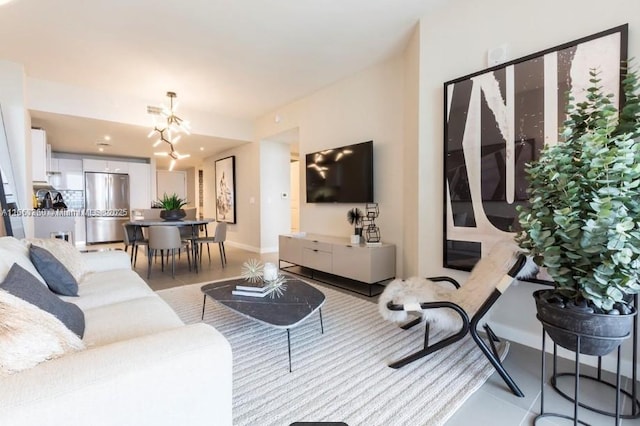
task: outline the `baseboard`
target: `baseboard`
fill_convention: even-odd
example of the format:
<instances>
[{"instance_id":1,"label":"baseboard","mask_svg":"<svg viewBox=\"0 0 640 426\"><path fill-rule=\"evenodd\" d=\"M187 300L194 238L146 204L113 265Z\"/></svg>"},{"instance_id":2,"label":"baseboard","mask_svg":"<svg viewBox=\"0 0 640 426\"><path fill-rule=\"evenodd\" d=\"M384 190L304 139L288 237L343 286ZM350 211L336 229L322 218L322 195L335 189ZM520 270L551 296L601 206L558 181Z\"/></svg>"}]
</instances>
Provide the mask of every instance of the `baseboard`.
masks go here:
<instances>
[{"instance_id":1,"label":"baseboard","mask_svg":"<svg viewBox=\"0 0 640 426\"><path fill-rule=\"evenodd\" d=\"M253 246L235 242L229 240L225 240L225 245L241 249L255 253L261 254L278 252L279 248L277 246L273 247L261 248Z\"/></svg>"}]
</instances>

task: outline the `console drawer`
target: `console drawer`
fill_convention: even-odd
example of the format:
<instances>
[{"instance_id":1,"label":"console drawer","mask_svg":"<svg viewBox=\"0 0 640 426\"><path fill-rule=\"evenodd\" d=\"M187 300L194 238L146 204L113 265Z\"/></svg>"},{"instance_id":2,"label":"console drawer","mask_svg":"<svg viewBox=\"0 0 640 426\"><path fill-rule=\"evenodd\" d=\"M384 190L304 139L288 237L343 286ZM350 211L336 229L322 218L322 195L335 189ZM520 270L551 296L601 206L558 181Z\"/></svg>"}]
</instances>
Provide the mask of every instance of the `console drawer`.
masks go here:
<instances>
[{"instance_id":1,"label":"console drawer","mask_svg":"<svg viewBox=\"0 0 640 426\"><path fill-rule=\"evenodd\" d=\"M333 244L327 242L323 242L316 240L303 240L303 248L308 249L322 251L331 253L332 251Z\"/></svg>"},{"instance_id":2,"label":"console drawer","mask_svg":"<svg viewBox=\"0 0 640 426\"><path fill-rule=\"evenodd\" d=\"M307 248L302 249L302 264L306 267L325 272L332 273L332 253L328 251L322 251L317 249Z\"/></svg>"},{"instance_id":3,"label":"console drawer","mask_svg":"<svg viewBox=\"0 0 640 426\"><path fill-rule=\"evenodd\" d=\"M302 264L302 242L300 239L289 236L284 236L280 235L279 238L279 259L285 261L296 264Z\"/></svg>"}]
</instances>

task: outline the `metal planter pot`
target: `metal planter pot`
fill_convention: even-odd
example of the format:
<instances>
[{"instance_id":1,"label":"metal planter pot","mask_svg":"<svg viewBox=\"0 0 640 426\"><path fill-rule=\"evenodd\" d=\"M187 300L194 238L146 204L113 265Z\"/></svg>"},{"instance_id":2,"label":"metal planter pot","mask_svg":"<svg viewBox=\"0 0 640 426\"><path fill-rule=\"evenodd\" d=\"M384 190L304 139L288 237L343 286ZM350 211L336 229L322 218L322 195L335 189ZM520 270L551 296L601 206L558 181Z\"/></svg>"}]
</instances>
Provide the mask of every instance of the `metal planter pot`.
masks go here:
<instances>
[{"instance_id":1,"label":"metal planter pot","mask_svg":"<svg viewBox=\"0 0 640 426\"><path fill-rule=\"evenodd\" d=\"M577 351L578 335L580 336L580 353L595 356L603 356L615 350L630 335L636 313L624 315L615 315L587 313L561 307L548 303L545 296L554 290L539 290L533 293L536 304L538 318L545 326L546 331L554 342L560 346L575 352Z\"/></svg>"}]
</instances>

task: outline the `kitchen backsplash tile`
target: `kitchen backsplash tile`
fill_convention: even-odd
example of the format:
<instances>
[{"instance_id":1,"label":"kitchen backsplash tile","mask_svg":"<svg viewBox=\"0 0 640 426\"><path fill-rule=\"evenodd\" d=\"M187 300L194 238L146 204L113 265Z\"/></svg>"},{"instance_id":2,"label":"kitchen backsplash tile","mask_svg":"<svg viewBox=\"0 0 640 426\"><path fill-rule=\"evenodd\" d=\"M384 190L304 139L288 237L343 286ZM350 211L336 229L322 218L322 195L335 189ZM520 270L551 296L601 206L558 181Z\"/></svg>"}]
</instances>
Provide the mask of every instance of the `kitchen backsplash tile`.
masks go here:
<instances>
[{"instance_id":1,"label":"kitchen backsplash tile","mask_svg":"<svg viewBox=\"0 0 640 426\"><path fill-rule=\"evenodd\" d=\"M60 190L59 192L61 193L66 205L68 209L84 209L84 191L78 190Z\"/></svg>"}]
</instances>

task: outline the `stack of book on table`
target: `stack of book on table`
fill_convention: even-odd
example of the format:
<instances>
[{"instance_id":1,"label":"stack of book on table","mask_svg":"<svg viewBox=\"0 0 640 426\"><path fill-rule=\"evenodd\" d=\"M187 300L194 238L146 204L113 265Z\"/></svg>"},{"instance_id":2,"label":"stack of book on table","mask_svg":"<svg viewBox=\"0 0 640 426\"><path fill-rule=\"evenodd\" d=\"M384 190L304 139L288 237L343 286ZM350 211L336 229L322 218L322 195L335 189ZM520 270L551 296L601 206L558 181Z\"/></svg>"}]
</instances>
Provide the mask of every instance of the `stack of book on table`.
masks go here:
<instances>
[{"instance_id":1,"label":"stack of book on table","mask_svg":"<svg viewBox=\"0 0 640 426\"><path fill-rule=\"evenodd\" d=\"M236 285L236 287L232 292L233 295L245 296L256 297L263 297L267 295L273 291L277 287L273 285L273 283L266 282L261 280L255 283L247 282L242 284Z\"/></svg>"}]
</instances>

